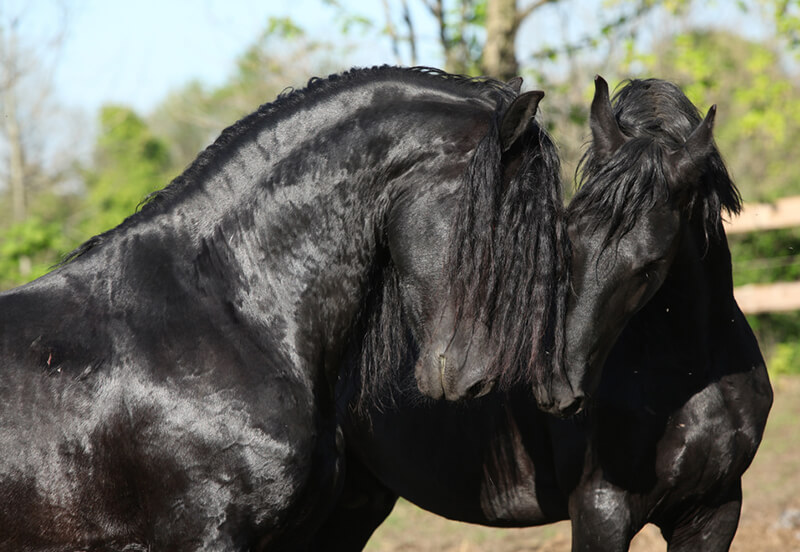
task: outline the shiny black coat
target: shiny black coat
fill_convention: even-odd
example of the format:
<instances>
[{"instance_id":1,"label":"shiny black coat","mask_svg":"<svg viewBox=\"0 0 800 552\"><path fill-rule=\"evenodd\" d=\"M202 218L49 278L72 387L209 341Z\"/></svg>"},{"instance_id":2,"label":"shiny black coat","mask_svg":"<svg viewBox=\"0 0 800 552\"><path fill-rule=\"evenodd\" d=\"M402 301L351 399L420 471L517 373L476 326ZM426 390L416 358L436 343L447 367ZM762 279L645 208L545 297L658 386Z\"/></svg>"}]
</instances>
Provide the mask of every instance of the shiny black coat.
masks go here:
<instances>
[{"instance_id":1,"label":"shiny black coat","mask_svg":"<svg viewBox=\"0 0 800 552\"><path fill-rule=\"evenodd\" d=\"M460 396L492 385L484 371L458 371L467 353L481 369L505 353L498 331L479 339L473 335L478 323L498 328L478 297L471 311L446 319L454 310L449 259L460 258L460 275L481 273L450 244L470 243L482 251L495 251L481 241L501 236L520 249L502 259L534 259L538 214L550 208L542 244L562 231L556 161L545 177L504 186L503 156L540 159L540 132L531 118L542 94L524 95L500 83L465 79L433 71L378 68L312 81L307 89L283 96L225 131L186 172L120 226L87 242L55 271L25 286L0 294L0 550L294 550L304 545L327 515L341 489L345 446L334 410L333 390L347 349L362 345L373 320L368 297L386 297L383 313L401 327L385 327L384 337L396 331L406 347L397 353L378 339L373 364L358 377L366 385L383 377L381 358L396 358L404 372L435 383L434 393ZM538 270L513 262L501 278L483 286L461 277L461 297L515 294L524 305L533 299L522 293ZM530 354L533 336L515 332L511 339ZM465 209L490 221L498 234L487 233ZM551 260L541 264L548 282L559 265ZM436 367L440 355L452 361L446 375ZM494 266L498 260L490 253L480 260ZM524 109L508 110L517 97ZM487 135L491 149L478 147Z\"/></svg>"}]
</instances>

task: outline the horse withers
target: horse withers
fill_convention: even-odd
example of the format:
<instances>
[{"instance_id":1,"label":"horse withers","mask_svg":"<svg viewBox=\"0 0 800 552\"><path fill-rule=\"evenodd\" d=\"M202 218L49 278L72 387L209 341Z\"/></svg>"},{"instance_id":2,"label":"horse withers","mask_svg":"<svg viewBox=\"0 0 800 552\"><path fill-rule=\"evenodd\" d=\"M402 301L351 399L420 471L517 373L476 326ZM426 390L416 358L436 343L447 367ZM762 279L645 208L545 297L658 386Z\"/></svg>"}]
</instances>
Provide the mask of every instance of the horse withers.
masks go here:
<instances>
[{"instance_id":1,"label":"horse withers","mask_svg":"<svg viewBox=\"0 0 800 552\"><path fill-rule=\"evenodd\" d=\"M370 409L365 415L341 401L340 408L348 451L348 469L344 495L316 539L334 550L359 550L401 495L426 509L452 519L500 527L541 525L571 519L574 551L625 551L635 533L648 522L658 524L671 550L727 551L737 527L741 501L741 477L758 449L773 396L757 342L733 296L731 260L722 224L722 211L738 212L739 197L712 139L713 108L705 121L677 86L660 80L632 81L621 89L612 108L606 83L598 77L591 112L592 143L582 162L582 185L567 208L573 252L573 298L567 312L567 370L584 412L567 420L540 410L527 385L514 386L506 393L493 393L463 405L424 402L407 381L398 376L396 386L403 390L394 408Z\"/></svg>"},{"instance_id":2,"label":"horse withers","mask_svg":"<svg viewBox=\"0 0 800 552\"><path fill-rule=\"evenodd\" d=\"M303 546L322 522L341 489L345 446L335 413L333 392L347 350L369 345L374 355L358 376L365 390L383 390L392 367L417 378L430 395L452 399L483 394L509 365L526 372L560 330L554 283L566 258L562 207L549 187L558 186L557 173L541 165L542 136L531 119L542 93L522 94L502 83L461 78L426 69L406 70L385 67L351 72L316 81L265 106L225 131L182 175L118 227L90 240L52 273L0 297L0 550L294 550ZM542 315L536 323L516 320L513 307Z\"/></svg>"}]
</instances>

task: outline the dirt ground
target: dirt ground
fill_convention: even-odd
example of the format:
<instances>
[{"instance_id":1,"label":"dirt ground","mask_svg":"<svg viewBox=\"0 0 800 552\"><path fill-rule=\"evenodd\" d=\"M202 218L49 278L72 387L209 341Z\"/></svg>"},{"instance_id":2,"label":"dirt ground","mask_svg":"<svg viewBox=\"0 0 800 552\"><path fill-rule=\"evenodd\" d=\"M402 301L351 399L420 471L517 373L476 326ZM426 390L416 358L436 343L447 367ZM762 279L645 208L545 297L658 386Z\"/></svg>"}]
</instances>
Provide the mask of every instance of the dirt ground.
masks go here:
<instances>
[{"instance_id":1,"label":"dirt ground","mask_svg":"<svg viewBox=\"0 0 800 552\"><path fill-rule=\"evenodd\" d=\"M731 549L735 552L800 551L800 376L782 376L773 382L775 399L761 447L743 482L744 500L740 525ZM570 552L570 527L568 521L540 528L522 529L492 529L450 521L419 509L402 500L387 520L374 534L365 550L373 552ZM656 527L648 525L633 541L631 550L635 552L666 551L666 545Z\"/></svg>"}]
</instances>

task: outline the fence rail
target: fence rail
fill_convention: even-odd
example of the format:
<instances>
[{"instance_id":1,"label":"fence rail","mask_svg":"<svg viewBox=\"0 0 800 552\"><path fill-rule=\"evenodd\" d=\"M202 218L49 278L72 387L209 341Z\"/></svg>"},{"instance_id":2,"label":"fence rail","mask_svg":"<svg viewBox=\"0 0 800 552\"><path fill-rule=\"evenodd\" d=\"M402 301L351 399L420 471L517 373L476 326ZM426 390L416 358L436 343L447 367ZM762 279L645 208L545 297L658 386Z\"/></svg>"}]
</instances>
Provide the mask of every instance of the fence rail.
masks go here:
<instances>
[{"instance_id":1,"label":"fence rail","mask_svg":"<svg viewBox=\"0 0 800 552\"><path fill-rule=\"evenodd\" d=\"M746 314L755 314L769 312L786 312L800 309L800 282L779 282L770 284L750 284L737 287L734 290L735 297L742 311Z\"/></svg>"},{"instance_id":2,"label":"fence rail","mask_svg":"<svg viewBox=\"0 0 800 552\"><path fill-rule=\"evenodd\" d=\"M796 227L800 227L800 195L781 199L772 204L746 204L739 216L725 223L726 233L731 234ZM745 314L755 314L767 312L783 312L800 310L800 282L777 282L770 284L752 284L736 287L734 293L739 306Z\"/></svg>"},{"instance_id":3,"label":"fence rail","mask_svg":"<svg viewBox=\"0 0 800 552\"><path fill-rule=\"evenodd\" d=\"M728 234L744 233L762 230L769 230L794 227L800 226L800 195L781 199L772 204L745 204L741 214L725 224L725 229Z\"/></svg>"}]
</instances>

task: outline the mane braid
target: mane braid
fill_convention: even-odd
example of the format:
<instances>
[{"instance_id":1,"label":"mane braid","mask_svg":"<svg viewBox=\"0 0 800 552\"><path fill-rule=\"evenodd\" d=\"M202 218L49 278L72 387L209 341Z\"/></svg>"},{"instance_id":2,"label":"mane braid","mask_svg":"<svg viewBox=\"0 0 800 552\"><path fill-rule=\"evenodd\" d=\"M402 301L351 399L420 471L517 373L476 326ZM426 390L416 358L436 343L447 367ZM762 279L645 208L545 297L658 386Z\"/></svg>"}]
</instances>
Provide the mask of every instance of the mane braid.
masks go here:
<instances>
[{"instance_id":1,"label":"mane braid","mask_svg":"<svg viewBox=\"0 0 800 552\"><path fill-rule=\"evenodd\" d=\"M569 207L571 217L590 217L595 227L607 225L609 230L604 239L604 247L628 232L641 216L661 201L669 198L669 177L663 165L664 156L680 149L702 119L697 109L675 84L655 79L629 81L613 96L614 112L621 131L630 138L607 160L599 160L591 143L580 160L576 175L578 190ZM686 200L692 217L701 217L706 240L719 238L721 232L722 211L737 215L741 209L741 196L730 178L721 156L715 146L709 159L699 186L694 186Z\"/></svg>"},{"instance_id":2,"label":"mane braid","mask_svg":"<svg viewBox=\"0 0 800 552\"><path fill-rule=\"evenodd\" d=\"M289 88L281 92L275 101L267 103L229 127L190 164L185 171L164 188L148 195L142 202L136 212L128 217L118 226L91 238L63 257L58 266L71 262L104 243L111 234L116 233L166 210L174 203L196 188L196 183L203 180L208 171L212 169L257 128L261 128L293 113L306 102L313 101L333 92L373 82L394 80L403 83L416 83L428 87L435 86L442 90L451 90L461 96L469 95L491 106L513 98L515 93L508 85L492 79L480 77L476 78L449 74L436 69L425 67L404 68L385 65L368 68L355 68L340 74L332 74L326 78L312 77L305 88L297 90Z\"/></svg>"}]
</instances>

